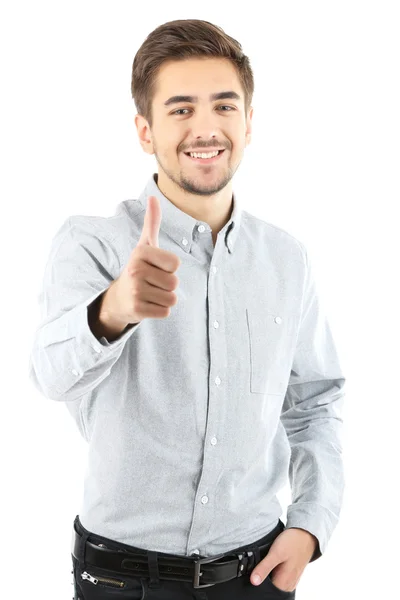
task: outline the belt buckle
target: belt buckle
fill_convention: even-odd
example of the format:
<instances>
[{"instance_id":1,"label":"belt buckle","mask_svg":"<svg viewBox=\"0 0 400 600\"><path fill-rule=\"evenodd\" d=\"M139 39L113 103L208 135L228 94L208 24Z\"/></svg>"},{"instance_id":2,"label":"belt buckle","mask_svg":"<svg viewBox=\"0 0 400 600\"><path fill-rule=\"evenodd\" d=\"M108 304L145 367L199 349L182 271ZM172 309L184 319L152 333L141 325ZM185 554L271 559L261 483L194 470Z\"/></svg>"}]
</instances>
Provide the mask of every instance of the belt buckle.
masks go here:
<instances>
[{"instance_id":1,"label":"belt buckle","mask_svg":"<svg viewBox=\"0 0 400 600\"><path fill-rule=\"evenodd\" d=\"M200 584L199 582L200 576L204 573L200 572L200 568L202 564L209 563L213 562L222 557L227 555L223 553L213 557L207 557L203 558L195 559L194 564L194 575L193 588L199 588L208 587L216 585L215 583L207 584Z\"/></svg>"}]
</instances>

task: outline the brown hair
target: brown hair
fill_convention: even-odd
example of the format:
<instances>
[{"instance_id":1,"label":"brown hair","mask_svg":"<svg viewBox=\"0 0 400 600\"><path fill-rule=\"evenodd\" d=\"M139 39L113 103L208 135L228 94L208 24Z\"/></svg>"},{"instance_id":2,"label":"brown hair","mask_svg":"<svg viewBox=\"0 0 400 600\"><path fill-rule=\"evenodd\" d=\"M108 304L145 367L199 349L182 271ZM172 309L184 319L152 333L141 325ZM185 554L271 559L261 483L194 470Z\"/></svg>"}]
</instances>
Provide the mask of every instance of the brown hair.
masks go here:
<instances>
[{"instance_id":1,"label":"brown hair","mask_svg":"<svg viewBox=\"0 0 400 600\"><path fill-rule=\"evenodd\" d=\"M244 103L246 116L251 105L254 88L254 81L253 74L248 57L243 53L241 44L236 40L224 32L222 28L207 21L195 19L185 19L167 22L159 26L149 34L135 55L132 68L131 92L138 112L145 118L152 128L152 104L157 78L161 65L167 61L201 57L226 58L230 60L237 70L238 76L244 91Z\"/></svg>"}]
</instances>

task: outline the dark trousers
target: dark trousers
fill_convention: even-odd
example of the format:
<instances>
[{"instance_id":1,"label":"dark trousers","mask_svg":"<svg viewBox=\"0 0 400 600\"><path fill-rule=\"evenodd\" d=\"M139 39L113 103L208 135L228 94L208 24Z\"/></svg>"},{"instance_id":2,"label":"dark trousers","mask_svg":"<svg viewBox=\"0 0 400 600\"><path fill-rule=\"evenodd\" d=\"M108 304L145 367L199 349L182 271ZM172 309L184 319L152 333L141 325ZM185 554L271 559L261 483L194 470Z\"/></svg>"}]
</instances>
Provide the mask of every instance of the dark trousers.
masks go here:
<instances>
[{"instance_id":1,"label":"dark trousers","mask_svg":"<svg viewBox=\"0 0 400 600\"><path fill-rule=\"evenodd\" d=\"M82 563L71 554L73 568L74 600L242 600L294 600L296 590L289 592L281 590L272 583L270 576L266 577L260 585L256 586L250 582L250 573L231 580L200 589L194 588L192 582L159 579L155 588L151 587L149 577L127 575ZM77 515L74 522L75 529L82 535L89 535L88 541L97 544L104 544L109 548L120 550L143 551L143 549L123 544L88 531L82 525ZM253 550L254 546L264 544L274 540L285 527L280 519L277 527L267 535L247 545L232 549L229 553L245 550ZM96 584L81 575L85 572L94 577L104 578ZM125 583L123 590L116 587L121 580Z\"/></svg>"}]
</instances>

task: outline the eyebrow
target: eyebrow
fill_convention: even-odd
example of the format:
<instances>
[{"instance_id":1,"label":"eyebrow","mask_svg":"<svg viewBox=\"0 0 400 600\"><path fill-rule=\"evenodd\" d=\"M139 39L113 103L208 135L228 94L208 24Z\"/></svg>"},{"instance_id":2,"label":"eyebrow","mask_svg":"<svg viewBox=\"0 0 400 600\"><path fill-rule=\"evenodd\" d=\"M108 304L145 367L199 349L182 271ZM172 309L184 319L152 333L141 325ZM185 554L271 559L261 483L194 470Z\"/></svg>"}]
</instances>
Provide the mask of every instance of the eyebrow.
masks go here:
<instances>
[{"instance_id":1,"label":"eyebrow","mask_svg":"<svg viewBox=\"0 0 400 600\"><path fill-rule=\"evenodd\" d=\"M164 106L170 106L170 105L182 102L189 102L194 103L198 101L198 96L182 95L174 95L164 102ZM211 94L209 98L211 102L212 101L224 99L232 99L239 100L241 99L240 95L233 91L224 91L217 93Z\"/></svg>"}]
</instances>

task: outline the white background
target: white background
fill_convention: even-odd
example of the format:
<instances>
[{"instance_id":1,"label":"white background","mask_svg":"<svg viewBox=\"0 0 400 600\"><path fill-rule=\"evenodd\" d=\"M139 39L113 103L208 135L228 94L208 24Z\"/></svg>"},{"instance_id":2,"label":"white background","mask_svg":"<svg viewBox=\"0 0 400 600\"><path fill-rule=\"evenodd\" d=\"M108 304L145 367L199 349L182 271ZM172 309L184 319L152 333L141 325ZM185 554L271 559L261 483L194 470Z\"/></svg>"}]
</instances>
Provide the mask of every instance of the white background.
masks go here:
<instances>
[{"instance_id":1,"label":"white background","mask_svg":"<svg viewBox=\"0 0 400 600\"><path fill-rule=\"evenodd\" d=\"M142 152L134 123L135 107L130 94L131 67L135 53L150 31L164 22L179 18L200 18L214 22L239 41L251 61L255 78L253 137L233 182L246 210L298 237L308 248L346 377L344 456L347 484L340 521L322 558L306 567L297 588L296 600L335 600L342 598L388 598L399 593L399 452L398 448L399 400L399 237L398 233L399 173L399 3L342 0L334 2L247 2L238 4L222 2L179 3L93 2L12 2L2 5L0 16L1 85L1 226L2 404L1 585L3 598L39 597L43 600L72 598L70 544L73 520L80 505L87 447L65 407L40 395L28 378L29 355L39 316L37 301L51 239L66 217L77 214L112 216L119 201L138 197L150 174L157 171L155 158ZM291 490L282 491L284 523Z\"/></svg>"}]
</instances>

